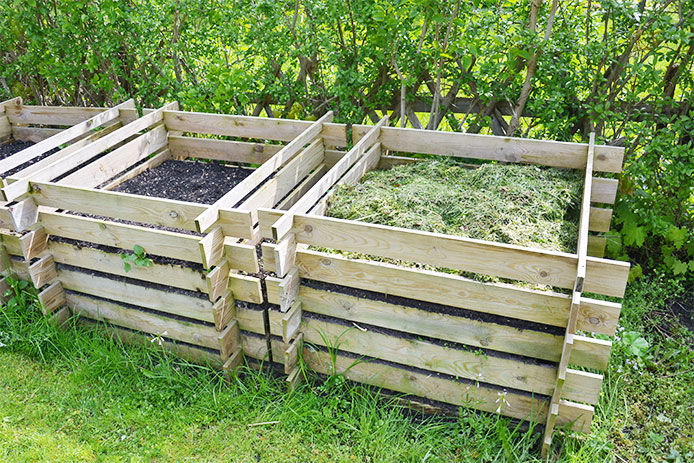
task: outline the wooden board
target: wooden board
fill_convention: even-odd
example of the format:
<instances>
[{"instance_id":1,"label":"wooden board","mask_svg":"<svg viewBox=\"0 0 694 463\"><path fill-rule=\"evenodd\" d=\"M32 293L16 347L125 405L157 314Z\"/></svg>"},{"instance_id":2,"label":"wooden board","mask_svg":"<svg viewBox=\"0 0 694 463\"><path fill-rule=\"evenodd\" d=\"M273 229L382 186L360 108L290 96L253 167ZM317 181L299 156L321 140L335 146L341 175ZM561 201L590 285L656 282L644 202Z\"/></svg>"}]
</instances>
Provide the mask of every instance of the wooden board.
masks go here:
<instances>
[{"instance_id":1,"label":"wooden board","mask_svg":"<svg viewBox=\"0 0 694 463\"><path fill-rule=\"evenodd\" d=\"M538 291L508 285L478 282L449 274L402 267L379 262L349 259L339 255L299 249L297 253L297 262L300 276L304 278L445 305L562 327L566 326L571 301L569 296L549 291ZM611 335L615 333L621 305L582 297L578 325L582 330ZM273 246L265 243L263 253L264 259L273 253L264 250ZM268 293L275 281L269 278ZM271 269L275 262L270 262ZM429 288L428 292L420 289Z\"/></svg>"},{"instance_id":2,"label":"wooden board","mask_svg":"<svg viewBox=\"0 0 694 463\"><path fill-rule=\"evenodd\" d=\"M551 141L449 132L389 127L384 127L380 141L385 149L396 152L428 154L466 158L528 163L541 165L578 169L584 169L586 161L587 144ZM600 145L595 147L595 171L621 173L624 152L624 148ZM372 126L353 125L353 137L358 141Z\"/></svg>"},{"instance_id":3,"label":"wooden board","mask_svg":"<svg viewBox=\"0 0 694 463\"><path fill-rule=\"evenodd\" d=\"M107 276L97 275L66 268L58 268L58 278L65 289L87 294L114 301L155 310L164 314L170 314L210 323L214 323L212 304L207 298L199 298L173 291L143 286L134 282L112 279Z\"/></svg>"},{"instance_id":4,"label":"wooden board","mask_svg":"<svg viewBox=\"0 0 694 463\"><path fill-rule=\"evenodd\" d=\"M80 241L87 241L99 244L128 250L132 250L135 245L140 245L150 254L198 263L203 263L198 246L199 238L190 235L141 227L96 219L46 211L39 211L39 220L48 234Z\"/></svg>"},{"instance_id":5,"label":"wooden board","mask_svg":"<svg viewBox=\"0 0 694 463\"><path fill-rule=\"evenodd\" d=\"M159 336L212 349L219 349L218 334L214 327L182 321L160 315L123 306L113 302L95 299L81 294L67 293L67 305L72 308L74 313L93 320L104 322L151 334L153 338Z\"/></svg>"},{"instance_id":6,"label":"wooden board","mask_svg":"<svg viewBox=\"0 0 694 463\"><path fill-rule=\"evenodd\" d=\"M284 146L278 144L254 143L193 137L169 135L169 148L174 156L188 158L195 158L254 164L262 164Z\"/></svg>"},{"instance_id":7,"label":"wooden board","mask_svg":"<svg viewBox=\"0 0 694 463\"><path fill-rule=\"evenodd\" d=\"M423 263L443 267L564 288L573 288L575 277L576 255L446 235L331 218L306 215L295 215L293 231L299 243ZM628 276L629 263L592 258L588 262L588 271L586 279L587 291L613 296L623 296Z\"/></svg>"},{"instance_id":8,"label":"wooden board","mask_svg":"<svg viewBox=\"0 0 694 463\"><path fill-rule=\"evenodd\" d=\"M96 248L80 247L69 243L54 241L48 241L48 249L57 263L69 265L130 278L137 280L171 286L187 290L207 293L207 287L203 273L197 270L176 265L153 263L151 267L140 267L133 266L129 272L125 272L122 259L119 254L109 253Z\"/></svg>"},{"instance_id":9,"label":"wooden board","mask_svg":"<svg viewBox=\"0 0 694 463\"><path fill-rule=\"evenodd\" d=\"M195 217L205 210L206 206L196 203L144 196L133 194L45 182L30 182L31 188L31 196L38 205L131 221L174 228L196 231Z\"/></svg>"},{"instance_id":10,"label":"wooden board","mask_svg":"<svg viewBox=\"0 0 694 463\"><path fill-rule=\"evenodd\" d=\"M618 188L619 181L616 179L594 177L592 182L591 195L591 202L610 204L614 204L616 199L616 195Z\"/></svg>"}]
</instances>

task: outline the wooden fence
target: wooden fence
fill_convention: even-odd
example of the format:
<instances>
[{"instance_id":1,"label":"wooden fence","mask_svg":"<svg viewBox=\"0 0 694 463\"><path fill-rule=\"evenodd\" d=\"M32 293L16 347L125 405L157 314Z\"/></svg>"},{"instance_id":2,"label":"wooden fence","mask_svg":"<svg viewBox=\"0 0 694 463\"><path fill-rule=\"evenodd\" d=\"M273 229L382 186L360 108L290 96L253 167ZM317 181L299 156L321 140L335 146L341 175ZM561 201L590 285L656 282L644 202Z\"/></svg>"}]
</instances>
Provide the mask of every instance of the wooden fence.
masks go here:
<instances>
[{"instance_id":1,"label":"wooden fence","mask_svg":"<svg viewBox=\"0 0 694 463\"><path fill-rule=\"evenodd\" d=\"M545 424L545 452L557 423L585 433L589 430L612 344L603 338L614 335L621 306L590 294L622 297L630 265L602 258L617 188L617 180L609 177L621 171L623 148L570 143L391 128L385 118L374 126L353 126L349 144L347 126L331 123L331 112L315 122L183 112L174 103L134 118L128 102L118 107L86 113L54 110L49 120L38 108L11 109L3 102L9 121L74 127L51 135L36 152L62 146L69 135L71 143L25 173L6 176L2 191L7 202L0 210L2 244L16 274L32 279L46 312L65 318L72 310L90 323L100 323L122 339L136 341L145 333L191 359L209 362L232 372L244 357L282 365L291 386L301 379L301 365L323 374L343 373L349 379L404 394ZM577 169L585 173L577 252L564 253L324 217L325 203L337 184L356 184L368 170L420 161L406 152ZM171 158L217 160L256 166L251 174L211 205L111 192L117 185ZM310 245L454 269L550 287L543 291L516 285L479 282L454 275L315 251ZM119 253L142 245L153 258L153 266L125 272ZM8 159L12 165L29 156L19 152Z\"/></svg>"}]
</instances>

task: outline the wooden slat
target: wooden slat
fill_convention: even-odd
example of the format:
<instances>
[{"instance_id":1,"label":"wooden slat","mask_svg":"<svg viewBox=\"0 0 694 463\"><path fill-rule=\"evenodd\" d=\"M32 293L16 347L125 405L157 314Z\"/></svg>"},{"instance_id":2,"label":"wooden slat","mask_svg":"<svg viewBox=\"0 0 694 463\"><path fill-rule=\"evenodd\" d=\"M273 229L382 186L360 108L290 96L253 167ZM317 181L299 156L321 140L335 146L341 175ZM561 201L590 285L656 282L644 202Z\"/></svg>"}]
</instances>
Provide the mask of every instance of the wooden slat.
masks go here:
<instances>
[{"instance_id":1,"label":"wooden slat","mask_svg":"<svg viewBox=\"0 0 694 463\"><path fill-rule=\"evenodd\" d=\"M44 315L49 315L55 312L60 307L66 303L65 293L60 283L57 281L51 284L38 294L37 298L39 302Z\"/></svg>"},{"instance_id":2,"label":"wooden slat","mask_svg":"<svg viewBox=\"0 0 694 463\"><path fill-rule=\"evenodd\" d=\"M31 188L31 196L38 205L137 222L187 230L196 230L195 219L202 211L206 210L206 206L199 204L162 198L150 197L126 193L45 182L30 182Z\"/></svg>"},{"instance_id":3,"label":"wooden slat","mask_svg":"<svg viewBox=\"0 0 694 463\"><path fill-rule=\"evenodd\" d=\"M12 136L12 128L9 119L5 115L0 115L0 142L4 142Z\"/></svg>"},{"instance_id":4,"label":"wooden slat","mask_svg":"<svg viewBox=\"0 0 694 463\"><path fill-rule=\"evenodd\" d=\"M161 347L157 341L157 346L172 352L180 357L192 362L213 367L220 368L222 364L221 358L218 352L212 352L206 349L201 349L188 345L161 339ZM128 330L118 326L95 321L88 319L80 319L79 323L86 327L102 330L108 334L115 340L128 344L152 347L152 335ZM68 299L72 301L72 295L68 295Z\"/></svg>"},{"instance_id":5,"label":"wooden slat","mask_svg":"<svg viewBox=\"0 0 694 463\"><path fill-rule=\"evenodd\" d=\"M171 286L187 290L207 293L208 290L203 272L189 268L176 265L154 263L149 267L142 267L132 266L129 272L125 271L122 260L119 254L109 253L96 248L82 247L68 243L55 241L48 241L48 249L56 262L69 265L130 278L137 280Z\"/></svg>"},{"instance_id":6,"label":"wooden slat","mask_svg":"<svg viewBox=\"0 0 694 463\"><path fill-rule=\"evenodd\" d=\"M259 310L254 310L238 307L236 313L236 318L239 323L240 330L265 335L265 330L263 318L263 311Z\"/></svg>"},{"instance_id":7,"label":"wooden slat","mask_svg":"<svg viewBox=\"0 0 694 463\"><path fill-rule=\"evenodd\" d=\"M36 127L32 127L12 126L12 137L17 140L38 143L56 135L63 131L63 129Z\"/></svg>"},{"instance_id":8,"label":"wooden slat","mask_svg":"<svg viewBox=\"0 0 694 463\"><path fill-rule=\"evenodd\" d=\"M96 187L155 152L166 146L167 140L166 128L162 124L145 133L80 169L60 180L62 184Z\"/></svg>"},{"instance_id":9,"label":"wooden slat","mask_svg":"<svg viewBox=\"0 0 694 463\"><path fill-rule=\"evenodd\" d=\"M104 136L122 127L122 123L120 121L110 124L106 124L102 130L89 134L68 146L61 149L55 153L34 163L15 173L7 179L10 183L18 179L26 177L35 172L51 164L57 160L65 158L75 151L84 147Z\"/></svg>"},{"instance_id":10,"label":"wooden slat","mask_svg":"<svg viewBox=\"0 0 694 463\"><path fill-rule=\"evenodd\" d=\"M199 237L184 234L152 229L102 220L44 211L40 211L39 220L49 234L76 240L82 240L113 247L130 250L136 245L140 245L150 254L198 263L203 263L198 246Z\"/></svg>"},{"instance_id":11,"label":"wooden slat","mask_svg":"<svg viewBox=\"0 0 694 463\"><path fill-rule=\"evenodd\" d=\"M607 369L611 347L612 345L611 341L597 339L579 335L573 335L573 346L570 352L570 358L567 364L573 364L584 367L603 371Z\"/></svg>"},{"instance_id":12,"label":"wooden slat","mask_svg":"<svg viewBox=\"0 0 694 463\"><path fill-rule=\"evenodd\" d=\"M67 294L68 305L74 309L74 313L93 320L100 321L143 332L212 349L219 349L218 334L213 326L200 325L182 321L156 314L122 306L114 302L95 299L79 294Z\"/></svg>"},{"instance_id":13,"label":"wooden slat","mask_svg":"<svg viewBox=\"0 0 694 463\"><path fill-rule=\"evenodd\" d=\"M496 412L499 407L500 391L483 386L478 386L457 382L450 379L415 371L410 371L396 366L368 361L356 362L354 358L347 357L338 353L335 359L336 370L350 380L383 388L405 394L409 394L459 406L470 407L492 413ZM528 395L508 391L503 397L509 405L501 405L501 414L523 420L542 421L546 415L546 401L535 399ZM329 370L332 364L329 353L305 348L303 352L303 358L309 368L322 374L335 374ZM281 351L277 342L273 342L273 352L276 356Z\"/></svg>"},{"instance_id":14,"label":"wooden slat","mask_svg":"<svg viewBox=\"0 0 694 463\"><path fill-rule=\"evenodd\" d=\"M458 377L546 395L552 393L556 369L549 366L536 365L513 359L499 357L458 349L448 348L413 338L401 338L373 331L363 331L356 327L340 325L312 318L303 317L300 329L306 342L325 346L325 339L338 345L339 350L381 359L405 365L434 371ZM277 311L269 311L271 335L282 336L281 313Z\"/></svg>"},{"instance_id":15,"label":"wooden slat","mask_svg":"<svg viewBox=\"0 0 694 463\"><path fill-rule=\"evenodd\" d=\"M267 160L282 148L282 145L275 145L260 143L254 143L203 138L169 135L169 148L174 156L178 156L188 158L196 158L254 164L261 164Z\"/></svg>"},{"instance_id":16,"label":"wooden slat","mask_svg":"<svg viewBox=\"0 0 694 463\"><path fill-rule=\"evenodd\" d=\"M616 199L616 195L618 188L619 181L616 179L594 177L592 181L592 185L590 197L592 202L604 203L609 204L614 204Z\"/></svg>"},{"instance_id":17,"label":"wooden slat","mask_svg":"<svg viewBox=\"0 0 694 463\"><path fill-rule=\"evenodd\" d=\"M567 295L546 291L539 291L505 285L479 282L448 274L408 268L378 262L355 260L336 255L304 250L298 250L297 260L300 276L304 278L424 301L562 327L567 324L570 299ZM578 323L579 329L603 334L614 335L621 305L587 298L582 298ZM273 280L268 280L268 294ZM265 243L263 248L272 246ZM427 288L427 292L420 289Z\"/></svg>"},{"instance_id":18,"label":"wooden slat","mask_svg":"<svg viewBox=\"0 0 694 463\"><path fill-rule=\"evenodd\" d=\"M559 411L556 423L558 425L570 425L574 431L585 433L589 433L594 413L594 408L591 406L577 403L565 400L559 400Z\"/></svg>"},{"instance_id":19,"label":"wooden slat","mask_svg":"<svg viewBox=\"0 0 694 463\"><path fill-rule=\"evenodd\" d=\"M288 209L293 205L310 190L321 177L325 174L326 170L325 164L321 164L312 172L289 194L280 202L274 207L279 210L284 210ZM268 234L271 235L271 223L268 227Z\"/></svg>"},{"instance_id":20,"label":"wooden slat","mask_svg":"<svg viewBox=\"0 0 694 463\"><path fill-rule=\"evenodd\" d=\"M160 121L164 110L177 106L177 103L171 103L115 131L72 153L68 156L55 162L32 174L31 179L37 181L48 181L63 174L89 160L101 152ZM12 200L26 193L28 189L28 180L18 180L18 181L4 188L5 195L8 200Z\"/></svg>"},{"instance_id":21,"label":"wooden slat","mask_svg":"<svg viewBox=\"0 0 694 463\"><path fill-rule=\"evenodd\" d=\"M48 139L44 140L0 161L0 172L4 172L20 165L50 150L68 142L78 137L103 124L116 119L119 115L119 108L134 108L134 101L131 99L110 109L102 112L59 133Z\"/></svg>"},{"instance_id":22,"label":"wooden slat","mask_svg":"<svg viewBox=\"0 0 694 463\"><path fill-rule=\"evenodd\" d=\"M256 277L231 273L229 280L229 287L235 299L259 304L263 302L263 298L260 279Z\"/></svg>"},{"instance_id":23,"label":"wooden slat","mask_svg":"<svg viewBox=\"0 0 694 463\"><path fill-rule=\"evenodd\" d=\"M111 190L126 181L133 178L147 170L155 167L172 158L170 150L166 149L155 155L148 160L136 166L102 186L101 189L106 190Z\"/></svg>"},{"instance_id":24,"label":"wooden slat","mask_svg":"<svg viewBox=\"0 0 694 463\"><path fill-rule=\"evenodd\" d=\"M279 242L291 231L295 214L306 214L313 206L349 169L368 149L378 141L382 127L386 126L389 118L386 116L375 126L342 158L301 198L272 226L273 238Z\"/></svg>"},{"instance_id":25,"label":"wooden slat","mask_svg":"<svg viewBox=\"0 0 694 463\"><path fill-rule=\"evenodd\" d=\"M224 240L224 253L231 269L243 271L250 273L259 273L259 266L255 246L236 242L235 238L226 237Z\"/></svg>"},{"instance_id":26,"label":"wooden slat","mask_svg":"<svg viewBox=\"0 0 694 463\"><path fill-rule=\"evenodd\" d=\"M311 127L315 122L309 121L267 118L246 116L174 111L165 111L164 120L169 131L176 131L236 137L289 142ZM326 144L343 147L347 145L346 138L347 128L345 124L337 124L325 123L320 134Z\"/></svg>"},{"instance_id":27,"label":"wooden slat","mask_svg":"<svg viewBox=\"0 0 694 463\"><path fill-rule=\"evenodd\" d=\"M70 126L78 124L109 110L108 107L45 106L21 105L7 109L7 113L14 124L39 125L47 125Z\"/></svg>"},{"instance_id":28,"label":"wooden slat","mask_svg":"<svg viewBox=\"0 0 694 463\"><path fill-rule=\"evenodd\" d=\"M55 263L53 256L47 255L37 261L29 266L29 275L33 284L37 288L41 288L45 285L53 281L57 278Z\"/></svg>"},{"instance_id":29,"label":"wooden slat","mask_svg":"<svg viewBox=\"0 0 694 463\"><path fill-rule=\"evenodd\" d=\"M65 268L58 268L58 278L64 288L70 290L107 299L118 302L148 308L166 314L171 314L202 321L213 323L212 303L206 298L198 298L172 291L166 291L139 285L118 279L112 279L107 277Z\"/></svg>"},{"instance_id":30,"label":"wooden slat","mask_svg":"<svg viewBox=\"0 0 694 463\"><path fill-rule=\"evenodd\" d=\"M320 133L324 123L331 121L333 116L332 110L322 117L280 150L271 158L255 170L252 174L247 177L214 203L207 211L199 216L197 220L199 230L203 232L208 230L214 225L218 218L218 207L232 207L265 180L302 150L305 145L311 143Z\"/></svg>"},{"instance_id":31,"label":"wooden slat","mask_svg":"<svg viewBox=\"0 0 694 463\"><path fill-rule=\"evenodd\" d=\"M606 246L607 241L605 236L590 235L588 238L588 255L591 256L600 258L604 257Z\"/></svg>"},{"instance_id":32,"label":"wooden slat","mask_svg":"<svg viewBox=\"0 0 694 463\"><path fill-rule=\"evenodd\" d=\"M610 229L610 225L613 211L612 209L592 207L590 209L590 213L589 230L596 232L608 232Z\"/></svg>"},{"instance_id":33,"label":"wooden slat","mask_svg":"<svg viewBox=\"0 0 694 463\"><path fill-rule=\"evenodd\" d=\"M304 215L295 215L293 231L299 243L387 257L524 281L566 288L573 288L575 277L576 255L536 249L453 236L324 217ZM629 265L621 262L592 258L588 260L588 273L586 280L587 291L614 296L623 296L626 284Z\"/></svg>"},{"instance_id":34,"label":"wooden slat","mask_svg":"<svg viewBox=\"0 0 694 463\"><path fill-rule=\"evenodd\" d=\"M453 132L431 131L404 128L386 127L383 131L381 141L384 149L397 152L429 154L466 158L528 163L542 165L578 169L584 169L586 162L586 152L587 144L504 137ZM599 145L595 147L595 171L620 173L625 148ZM353 131L355 139L359 139L371 127L355 125Z\"/></svg>"}]
</instances>

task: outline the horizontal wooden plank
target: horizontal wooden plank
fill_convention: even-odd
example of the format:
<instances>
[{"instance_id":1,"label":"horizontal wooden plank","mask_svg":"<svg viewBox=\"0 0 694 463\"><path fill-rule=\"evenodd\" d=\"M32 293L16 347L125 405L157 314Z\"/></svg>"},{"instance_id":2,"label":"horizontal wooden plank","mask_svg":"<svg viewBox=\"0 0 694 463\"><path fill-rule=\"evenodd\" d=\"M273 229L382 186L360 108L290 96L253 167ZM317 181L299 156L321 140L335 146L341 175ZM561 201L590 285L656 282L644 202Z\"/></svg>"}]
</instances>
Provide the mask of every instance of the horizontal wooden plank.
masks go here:
<instances>
[{"instance_id":1,"label":"horizontal wooden plank","mask_svg":"<svg viewBox=\"0 0 694 463\"><path fill-rule=\"evenodd\" d=\"M458 382L448 378L405 369L397 366L369 361L355 362L355 359L338 353L335 358L336 371L350 380L383 388L405 394L409 394L459 406L472 407L486 412L497 413L517 419L541 422L545 419L547 410L547 401L534 399L529 395L509 391L504 393L497 389ZM309 368L322 374L335 374L329 370L333 364L329 353L303 348L303 358ZM282 344L276 341L272 342L274 358L282 353Z\"/></svg>"},{"instance_id":2,"label":"horizontal wooden plank","mask_svg":"<svg viewBox=\"0 0 694 463\"><path fill-rule=\"evenodd\" d=\"M222 360L218 353L188 345L174 342L164 339L156 341L157 346L169 351L178 356L191 362L218 368L222 368ZM127 344L151 347L155 344L151 342L152 335L133 331L114 325L101 322L96 322L90 319L80 319L80 324L91 329L95 329L102 330L106 333L113 339ZM161 340L161 346L158 345Z\"/></svg>"},{"instance_id":3,"label":"horizontal wooden plank","mask_svg":"<svg viewBox=\"0 0 694 463\"><path fill-rule=\"evenodd\" d=\"M34 127L12 126L12 135L14 139L22 141L37 143L56 135L63 131L63 129L38 127Z\"/></svg>"},{"instance_id":4,"label":"horizontal wooden plank","mask_svg":"<svg viewBox=\"0 0 694 463\"><path fill-rule=\"evenodd\" d=\"M594 408L591 406L560 399L559 404L559 414L556 423L558 425L569 425L575 431L583 433L589 433L594 413Z\"/></svg>"},{"instance_id":5,"label":"horizontal wooden plank","mask_svg":"<svg viewBox=\"0 0 694 463\"><path fill-rule=\"evenodd\" d=\"M241 339L244 356L248 359L254 359L260 361L267 361L269 358L269 353L267 344L264 338L241 333Z\"/></svg>"},{"instance_id":6,"label":"horizontal wooden plank","mask_svg":"<svg viewBox=\"0 0 694 463\"><path fill-rule=\"evenodd\" d=\"M299 243L410 261L500 277L565 288L574 288L577 260L576 255L471 239L453 236L324 217L297 214L294 218L293 230ZM628 274L628 265L621 262L592 258L588 262L586 285L592 288L587 291L613 296L623 296Z\"/></svg>"},{"instance_id":7,"label":"horizontal wooden plank","mask_svg":"<svg viewBox=\"0 0 694 463\"><path fill-rule=\"evenodd\" d=\"M259 164L263 163L283 147L283 145L223 140L172 135L169 135L169 148L174 156L189 158L196 158L253 164Z\"/></svg>"},{"instance_id":8,"label":"horizontal wooden plank","mask_svg":"<svg viewBox=\"0 0 694 463\"><path fill-rule=\"evenodd\" d=\"M603 380L603 376L599 374L576 370L568 368L566 372L566 379L562 391L561 398L566 399L571 401L582 402L593 405L598 403Z\"/></svg>"},{"instance_id":9,"label":"horizontal wooden plank","mask_svg":"<svg viewBox=\"0 0 694 463\"><path fill-rule=\"evenodd\" d=\"M7 114L14 124L56 125L67 126L72 126L91 118L109 109L108 107L81 107L59 106L42 106L22 105L7 108Z\"/></svg>"},{"instance_id":10,"label":"horizontal wooden plank","mask_svg":"<svg viewBox=\"0 0 694 463\"><path fill-rule=\"evenodd\" d=\"M195 218L206 209L205 205L194 203L91 188L86 188L70 185L65 185L48 182L30 182L31 188L31 195L38 205L125 220L174 228L196 231Z\"/></svg>"},{"instance_id":11,"label":"horizontal wooden plank","mask_svg":"<svg viewBox=\"0 0 694 463\"><path fill-rule=\"evenodd\" d=\"M600 258L604 257L606 246L607 241L605 236L589 235L588 240L587 255Z\"/></svg>"},{"instance_id":12,"label":"horizontal wooden plank","mask_svg":"<svg viewBox=\"0 0 694 463\"><path fill-rule=\"evenodd\" d=\"M262 310L254 310L242 307L237 307L236 318L239 323L240 330L255 333L265 335L265 329Z\"/></svg>"},{"instance_id":13,"label":"horizontal wooden plank","mask_svg":"<svg viewBox=\"0 0 694 463\"><path fill-rule=\"evenodd\" d=\"M125 271L122 259L119 254L110 253L96 248L82 247L68 243L55 241L48 241L48 250L53 256L56 262L143 281L165 285L192 291L198 291L204 293L208 292L204 274L197 270L177 265L154 263L149 267L142 267L132 266L129 272Z\"/></svg>"},{"instance_id":14,"label":"horizontal wooden plank","mask_svg":"<svg viewBox=\"0 0 694 463\"><path fill-rule=\"evenodd\" d=\"M109 301L100 300L79 294L74 294L67 293L67 304L76 314L96 321L100 321L151 334L154 337L159 336L212 349L219 349L218 333L213 326L202 325L175 319L126 307Z\"/></svg>"},{"instance_id":15,"label":"horizontal wooden plank","mask_svg":"<svg viewBox=\"0 0 694 463\"><path fill-rule=\"evenodd\" d=\"M573 364L579 366L603 371L607 369L612 343L610 341L592 338L580 335L573 335L573 346L570 357L569 364Z\"/></svg>"},{"instance_id":16,"label":"horizontal wooden plank","mask_svg":"<svg viewBox=\"0 0 694 463\"><path fill-rule=\"evenodd\" d=\"M204 134L290 142L311 126L315 121L279 119L246 116L176 111L165 111L164 120L169 131L177 131ZM346 137L347 131L346 125L342 124L326 123L320 135L328 145L343 147L347 145Z\"/></svg>"},{"instance_id":17,"label":"horizontal wooden plank","mask_svg":"<svg viewBox=\"0 0 694 463\"><path fill-rule=\"evenodd\" d=\"M613 212L612 209L604 208L592 207L590 208L589 225L589 230L595 232L607 232L610 230L610 226Z\"/></svg>"},{"instance_id":18,"label":"horizontal wooden plank","mask_svg":"<svg viewBox=\"0 0 694 463\"><path fill-rule=\"evenodd\" d=\"M473 134L390 127L384 127L380 141L385 149L397 152L415 153L511 162L518 162L549 166L579 169L585 169L588 144L493 136ZM594 170L617 173L621 171L625 148L601 145L596 145L595 150L595 159ZM353 125L353 134L355 141L361 138L372 126Z\"/></svg>"},{"instance_id":19,"label":"horizontal wooden plank","mask_svg":"<svg viewBox=\"0 0 694 463\"><path fill-rule=\"evenodd\" d=\"M301 277L325 282L445 305L562 327L566 326L571 301L569 296L548 291L538 291L501 284L483 283L448 274L408 268L378 262L349 259L342 256L300 249L297 253L297 263ZM614 335L621 305L583 297L577 324L579 329L609 335ZM272 253L265 250L273 246L265 242L263 253L264 258ZM268 279L268 293L273 281ZM427 288L427 292L420 289Z\"/></svg>"},{"instance_id":20,"label":"horizontal wooden plank","mask_svg":"<svg viewBox=\"0 0 694 463\"><path fill-rule=\"evenodd\" d=\"M58 269L58 278L64 288L70 290L128 304L155 310L164 314L171 314L211 323L214 323L212 304L207 298L199 298L169 290L168 291L144 286L117 279L62 267Z\"/></svg>"},{"instance_id":21,"label":"horizontal wooden plank","mask_svg":"<svg viewBox=\"0 0 694 463\"><path fill-rule=\"evenodd\" d=\"M452 311L445 313L394 304L301 286L298 297L302 304L302 310L338 318L352 322L369 324L412 334L465 344L470 346L531 357L555 362L559 361L563 336L554 335L538 331L517 329L511 326L465 318Z\"/></svg>"},{"instance_id":22,"label":"horizontal wooden plank","mask_svg":"<svg viewBox=\"0 0 694 463\"><path fill-rule=\"evenodd\" d=\"M136 245L142 246L148 254L156 255L198 263L203 263L198 244L200 238L185 234L153 229L96 219L46 211L39 211L39 221L45 228L48 234L76 240L87 241L98 244L131 250Z\"/></svg>"},{"instance_id":23,"label":"horizontal wooden plank","mask_svg":"<svg viewBox=\"0 0 694 463\"><path fill-rule=\"evenodd\" d=\"M162 124L137 137L63 178L59 182L63 184L91 187L96 187L109 180L119 173L143 160L153 153L165 147L167 143L167 132Z\"/></svg>"},{"instance_id":24,"label":"horizontal wooden plank","mask_svg":"<svg viewBox=\"0 0 694 463\"><path fill-rule=\"evenodd\" d=\"M336 346L338 350L385 360L405 365L434 371L458 377L540 394L550 395L553 390L556 368L524 362L519 360L488 355L470 350L453 349L414 338L402 338L374 331L364 331L354 326L346 326L304 316L300 328L306 341L318 345L326 346L326 341ZM282 336L281 312L274 310L269 312L271 335Z\"/></svg>"},{"instance_id":25,"label":"horizontal wooden plank","mask_svg":"<svg viewBox=\"0 0 694 463\"><path fill-rule=\"evenodd\" d=\"M232 292L234 299L259 304L263 302L263 298L261 284L259 278L251 276L232 273L229 278L229 288Z\"/></svg>"},{"instance_id":26,"label":"horizontal wooden plank","mask_svg":"<svg viewBox=\"0 0 694 463\"><path fill-rule=\"evenodd\" d=\"M258 259L255 246L236 242L235 238L226 237L224 240L224 252L231 269L243 271L250 273L255 273L259 272L259 268Z\"/></svg>"},{"instance_id":27,"label":"horizontal wooden plank","mask_svg":"<svg viewBox=\"0 0 694 463\"><path fill-rule=\"evenodd\" d=\"M607 178L601 178L595 177L592 179L591 198L591 202L614 204L616 199L616 195L618 188L619 181L617 179Z\"/></svg>"}]
</instances>

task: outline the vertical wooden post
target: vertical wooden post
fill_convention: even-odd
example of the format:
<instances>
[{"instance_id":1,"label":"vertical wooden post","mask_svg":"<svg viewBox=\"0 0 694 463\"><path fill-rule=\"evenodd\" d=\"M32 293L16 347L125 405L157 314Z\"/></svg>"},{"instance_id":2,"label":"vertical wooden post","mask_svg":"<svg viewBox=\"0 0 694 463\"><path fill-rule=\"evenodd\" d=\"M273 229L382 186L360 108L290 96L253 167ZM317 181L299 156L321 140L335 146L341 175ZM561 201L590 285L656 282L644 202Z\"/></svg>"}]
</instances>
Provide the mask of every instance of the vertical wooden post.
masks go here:
<instances>
[{"instance_id":1,"label":"vertical wooden post","mask_svg":"<svg viewBox=\"0 0 694 463\"><path fill-rule=\"evenodd\" d=\"M566 373L573 346L574 337L576 333L577 318L580 311L580 304L586 272L587 262L588 234L594 159L595 133L591 132L589 142L585 172L585 176L577 243L577 270L567 325L564 338L554 391L550 402L542 446L542 459L548 459L552 440L552 433L558 417L563 388L566 378Z\"/></svg>"}]
</instances>

